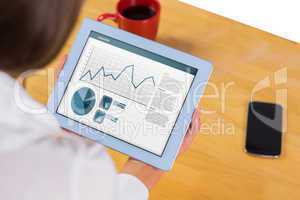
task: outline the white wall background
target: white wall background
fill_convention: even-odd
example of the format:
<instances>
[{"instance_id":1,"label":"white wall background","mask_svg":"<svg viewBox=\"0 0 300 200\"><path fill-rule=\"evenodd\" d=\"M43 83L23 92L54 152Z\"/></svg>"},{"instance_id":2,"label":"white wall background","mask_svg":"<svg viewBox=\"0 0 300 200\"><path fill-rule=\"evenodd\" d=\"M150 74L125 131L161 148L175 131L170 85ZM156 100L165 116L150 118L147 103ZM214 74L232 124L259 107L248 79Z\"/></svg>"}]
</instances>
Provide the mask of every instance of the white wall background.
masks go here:
<instances>
[{"instance_id":1,"label":"white wall background","mask_svg":"<svg viewBox=\"0 0 300 200\"><path fill-rule=\"evenodd\" d=\"M285 38L293 41L300 42L300 0L178 0L184 2L209 11L238 21L274 34Z\"/></svg>"}]
</instances>

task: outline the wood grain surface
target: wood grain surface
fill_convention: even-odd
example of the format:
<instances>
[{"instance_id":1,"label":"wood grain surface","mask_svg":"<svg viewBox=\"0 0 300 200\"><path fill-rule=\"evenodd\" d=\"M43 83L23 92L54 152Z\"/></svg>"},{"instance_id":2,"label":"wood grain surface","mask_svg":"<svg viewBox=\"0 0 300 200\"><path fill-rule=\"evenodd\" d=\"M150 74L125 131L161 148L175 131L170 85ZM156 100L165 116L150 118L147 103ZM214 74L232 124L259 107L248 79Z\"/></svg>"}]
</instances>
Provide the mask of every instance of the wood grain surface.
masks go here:
<instances>
[{"instance_id":1,"label":"wood grain surface","mask_svg":"<svg viewBox=\"0 0 300 200\"><path fill-rule=\"evenodd\" d=\"M150 199L155 200L203 200L208 199L217 200L224 199L275 200L287 199L292 200L300 200L300 100L300 45L284 39L208 12L178 2L174 0L162 0L162 13L159 34L157 40L162 43L210 61L214 64L214 70L208 86L199 106L202 110L201 116L202 128L189 151L179 158L174 167L151 192ZM247 105L251 98L256 100L282 103L285 111L284 116L285 132L283 142L283 155L278 159L267 159L247 155L244 150ZM71 36L61 52L59 57L68 53L81 22L85 17L96 18L99 13L114 11L116 0L86 0L79 20ZM56 67L58 61L56 60L48 66L27 80L26 87L32 96L40 102L46 103L54 82L48 80L48 69ZM122 154L109 150L115 162L119 170L127 158ZM256 87L266 84L267 86L255 92ZM116 26L111 22L107 21L106 23Z\"/></svg>"}]
</instances>

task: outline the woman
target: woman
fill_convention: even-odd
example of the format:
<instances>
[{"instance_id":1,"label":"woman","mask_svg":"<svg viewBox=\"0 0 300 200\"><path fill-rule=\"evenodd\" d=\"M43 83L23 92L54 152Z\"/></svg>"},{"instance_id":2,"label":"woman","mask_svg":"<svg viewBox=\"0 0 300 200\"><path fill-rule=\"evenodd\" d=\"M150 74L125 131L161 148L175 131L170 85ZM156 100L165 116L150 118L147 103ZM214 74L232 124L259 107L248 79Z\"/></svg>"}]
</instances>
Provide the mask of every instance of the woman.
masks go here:
<instances>
[{"instance_id":1,"label":"woman","mask_svg":"<svg viewBox=\"0 0 300 200\"><path fill-rule=\"evenodd\" d=\"M19 107L13 91L18 84L11 76L17 77L21 73L29 69L42 67L54 58L66 40L75 22L82 4L81 0L0 0L0 90L1 94L0 101L0 189L1 199L10 200L69 200L94 200L98 199L108 200L113 199L134 200L148 199L148 193L159 180L164 173L160 170L133 159L128 160L119 174L115 170L112 160L101 145L90 142L73 134L64 133L59 127L53 116L48 113L34 114L23 112ZM193 114L193 121L188 131L180 152L182 152L189 147L195 134L199 130L198 111ZM31 107L41 106L36 102L22 89L20 94L22 101Z\"/></svg>"}]
</instances>

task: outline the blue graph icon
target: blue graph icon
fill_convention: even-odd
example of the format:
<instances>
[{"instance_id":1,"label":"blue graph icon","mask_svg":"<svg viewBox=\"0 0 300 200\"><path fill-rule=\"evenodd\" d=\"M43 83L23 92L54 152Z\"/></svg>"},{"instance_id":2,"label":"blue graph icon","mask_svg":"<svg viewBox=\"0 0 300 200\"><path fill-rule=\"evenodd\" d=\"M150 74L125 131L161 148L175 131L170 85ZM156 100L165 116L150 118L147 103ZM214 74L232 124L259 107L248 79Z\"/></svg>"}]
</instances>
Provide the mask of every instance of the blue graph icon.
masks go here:
<instances>
[{"instance_id":1,"label":"blue graph icon","mask_svg":"<svg viewBox=\"0 0 300 200\"><path fill-rule=\"evenodd\" d=\"M99 69L97 71L95 74L92 74L91 70L89 70L83 74L80 78L80 80L81 80L87 77L91 80L95 79L97 76L101 75L104 77L109 77L116 81L117 80L121 77L123 73L124 73L128 70L131 70L131 79L130 81L133 87L136 89L140 86L147 81L151 81L153 84L154 87L155 85L155 81L153 76L149 76L145 78L141 81L137 83L135 83L135 67L134 65L131 65L124 67L122 71L118 74L115 76L111 73L106 73L105 69L103 66Z\"/></svg>"},{"instance_id":2,"label":"blue graph icon","mask_svg":"<svg viewBox=\"0 0 300 200\"><path fill-rule=\"evenodd\" d=\"M106 114L105 112L98 110L94 116L94 121L100 124L102 124L105 118Z\"/></svg>"},{"instance_id":3,"label":"blue graph icon","mask_svg":"<svg viewBox=\"0 0 300 200\"><path fill-rule=\"evenodd\" d=\"M78 115L85 115L89 113L93 108L95 105L96 100L94 91L89 88L85 87L76 91L73 96L71 102L71 106L73 111Z\"/></svg>"},{"instance_id":4,"label":"blue graph icon","mask_svg":"<svg viewBox=\"0 0 300 200\"><path fill-rule=\"evenodd\" d=\"M108 110L110 107L112 103L113 99L111 97L104 95L102 98L101 102L100 103L100 107L106 110Z\"/></svg>"}]
</instances>

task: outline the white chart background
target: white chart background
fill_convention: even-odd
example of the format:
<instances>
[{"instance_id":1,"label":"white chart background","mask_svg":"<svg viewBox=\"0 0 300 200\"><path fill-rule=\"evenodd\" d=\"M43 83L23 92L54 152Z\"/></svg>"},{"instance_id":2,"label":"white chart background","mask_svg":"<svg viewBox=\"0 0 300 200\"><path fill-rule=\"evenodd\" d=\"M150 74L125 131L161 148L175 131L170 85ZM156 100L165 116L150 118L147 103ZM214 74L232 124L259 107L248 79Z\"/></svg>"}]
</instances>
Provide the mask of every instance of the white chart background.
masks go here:
<instances>
[{"instance_id":1,"label":"white chart background","mask_svg":"<svg viewBox=\"0 0 300 200\"><path fill-rule=\"evenodd\" d=\"M64 96L58 109L58 113L97 129L135 145L159 155L162 153L185 98L192 82L194 76L188 73L138 55L92 38L90 38L87 43ZM166 127L162 127L145 120L151 104L150 100L148 107L137 104L133 101L97 87L97 81L81 81L80 79L90 67L94 74L101 66L107 67L112 73L116 74L120 72L124 66L135 64L135 81L137 82L148 76L153 76L156 83L156 88L151 88L154 92L159 90L157 87L163 83L163 78L165 74L170 74L172 78L181 82L183 87L181 92L177 94L180 100L172 113L168 113L169 121ZM96 105L91 112L83 116L78 116L72 111L71 102L72 97L75 91L83 87L90 87L96 94ZM100 109L99 104L103 95L107 95L118 101L128 105L124 111L112 106L106 113L119 119L117 123L111 121L107 119L101 124L94 122L93 118L96 111ZM96 56L92 57L91 50L97 48ZM122 84L118 85L120 87L126 87L126 80L123 80Z\"/></svg>"}]
</instances>

